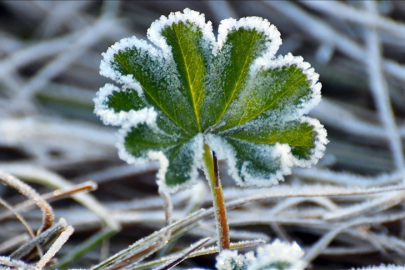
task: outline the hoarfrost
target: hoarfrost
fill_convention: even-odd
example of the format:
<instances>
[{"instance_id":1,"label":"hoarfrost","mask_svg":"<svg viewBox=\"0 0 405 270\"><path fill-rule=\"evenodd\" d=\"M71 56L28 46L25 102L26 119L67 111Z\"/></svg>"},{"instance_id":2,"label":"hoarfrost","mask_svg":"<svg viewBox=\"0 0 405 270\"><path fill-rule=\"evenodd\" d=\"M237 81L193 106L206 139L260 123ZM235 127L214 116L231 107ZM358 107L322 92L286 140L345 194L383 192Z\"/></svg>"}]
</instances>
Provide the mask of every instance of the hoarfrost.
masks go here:
<instances>
[{"instance_id":1,"label":"hoarfrost","mask_svg":"<svg viewBox=\"0 0 405 270\"><path fill-rule=\"evenodd\" d=\"M122 90L119 88L111 84L107 84L97 92L96 96L93 100L95 104L94 113L99 116L105 125L111 125L118 126L128 122L135 126L141 123L145 123L149 125L153 125L156 121L157 115L153 107L147 107L142 109L138 111L133 110L127 111L121 111L117 112L113 109L108 107L107 102L109 97L115 92L119 92L128 90L125 86Z\"/></svg>"},{"instance_id":2,"label":"hoarfrost","mask_svg":"<svg viewBox=\"0 0 405 270\"><path fill-rule=\"evenodd\" d=\"M136 82L132 75L124 75L114 68L113 64L114 60L114 56L120 52L127 50L127 49L136 48L140 51L151 56L152 59L156 59L158 60L162 59L161 53L152 46L145 41L137 38L134 36L132 37L123 39L108 48L107 52L102 53L103 58L100 64L100 74L117 82L128 86L135 89L140 89L136 86L140 86Z\"/></svg>"},{"instance_id":3,"label":"hoarfrost","mask_svg":"<svg viewBox=\"0 0 405 270\"><path fill-rule=\"evenodd\" d=\"M283 175L287 175L291 173L291 167L293 166L293 162L291 158L291 148L287 145L283 145L278 143L274 145L257 145L247 142L243 142L251 145L251 154L256 158L258 158L267 163L276 162L275 171L271 174L255 170L250 161L238 162L237 156L237 152L231 144L221 137L209 133L206 137L207 143L210 147L217 155L218 159L227 159L229 169L229 173L234 179L238 185L243 187L252 186L256 186L260 187L263 186L276 185L279 181L283 180ZM241 163L240 167L237 163Z\"/></svg>"},{"instance_id":4,"label":"hoarfrost","mask_svg":"<svg viewBox=\"0 0 405 270\"><path fill-rule=\"evenodd\" d=\"M247 265L250 261L254 259L253 252L246 256L241 254L238 254L238 251L224 250L217 256L215 267L219 270L245 270L247 267Z\"/></svg>"},{"instance_id":5,"label":"hoarfrost","mask_svg":"<svg viewBox=\"0 0 405 270\"><path fill-rule=\"evenodd\" d=\"M307 62L304 62L304 59L300 56L293 56L290 52L285 56L279 55L278 57L273 59L269 61L273 55L267 54L263 56L256 59L254 63L253 63L249 72L250 73L249 77L254 79L254 74L257 74L261 69L268 70L285 67L295 66L302 71L307 78L310 83L311 95L304 100L306 101L295 108L292 108L288 111L283 112L283 115L278 115L282 117L284 121L296 119L307 113L317 105L318 105L321 100L321 91L322 85L319 81L319 74L315 72L314 68ZM258 84L261 82L256 82L254 83Z\"/></svg>"},{"instance_id":6,"label":"hoarfrost","mask_svg":"<svg viewBox=\"0 0 405 270\"><path fill-rule=\"evenodd\" d=\"M262 54L271 56L269 59L273 58L276 53L281 45L282 41L280 37L280 33L275 26L271 24L268 20L258 17L253 16L251 17L247 17L236 20L232 18L223 20L220 23L218 30L217 51L222 47L226 40L228 33L234 30L237 30L241 28L248 29L252 29L257 31L263 34L266 38L266 44L267 50Z\"/></svg>"},{"instance_id":7,"label":"hoarfrost","mask_svg":"<svg viewBox=\"0 0 405 270\"><path fill-rule=\"evenodd\" d=\"M329 141L327 138L327 132L323 125L316 119L308 117L302 117L301 119L301 123L307 123L313 127L317 135L314 141L315 145L315 146L311 151L310 157L312 157L308 160L302 159L301 160L294 157L294 162L296 166L308 168L312 166L310 165L317 164L318 160L323 157L326 146L326 145Z\"/></svg>"},{"instance_id":8,"label":"hoarfrost","mask_svg":"<svg viewBox=\"0 0 405 270\"><path fill-rule=\"evenodd\" d=\"M191 187L197 183L198 176L198 172L197 168L200 168L203 155L203 135L199 132L185 147L187 147L186 151L191 151L193 158L191 169L188 173L189 175L189 180L185 183L180 184L175 186L167 186L165 180L165 174L169 163L164 169L162 165L162 167L159 171L157 177L159 186L165 190L170 193L174 193L181 190Z\"/></svg>"},{"instance_id":9,"label":"hoarfrost","mask_svg":"<svg viewBox=\"0 0 405 270\"><path fill-rule=\"evenodd\" d=\"M296 270L303 269L302 265L300 261L304 254L303 250L295 242L291 244L290 243L282 242L278 239L277 239L270 244L264 246L257 249L257 253L256 260L249 264L247 270L272 269L292 269ZM276 266L280 264L286 264L286 267L280 268Z\"/></svg>"},{"instance_id":10,"label":"hoarfrost","mask_svg":"<svg viewBox=\"0 0 405 270\"><path fill-rule=\"evenodd\" d=\"M160 19L152 23L151 27L148 29L147 34L149 40L154 43L157 47L161 48L163 52L163 56L166 58L171 58L172 56L171 47L169 47L165 39L161 34L164 29L169 26L182 22L190 22L195 28L199 28L202 32L204 44L202 45L209 46L213 46L215 43L215 39L212 28L212 24L210 21L206 22L205 19L205 15L187 8L180 12L171 13L168 17L164 16L161 16Z\"/></svg>"},{"instance_id":11,"label":"hoarfrost","mask_svg":"<svg viewBox=\"0 0 405 270\"><path fill-rule=\"evenodd\" d=\"M135 157L125 148L125 138L129 132L140 124L145 124L158 133L162 132L176 140L186 142L179 151L193 157L191 169L188 173L192 184L197 178L197 168L201 167L204 141L215 151L219 159L228 159L230 173L240 186L267 186L276 184L283 180L283 176L291 173L292 166L308 167L318 161L322 156L327 142L325 129L317 120L302 116L319 103L321 85L318 81L319 76L309 64L300 57L290 55L274 57L281 43L280 33L275 26L265 19L257 17L247 17L239 20L229 19L221 21L218 31L218 38L216 43L211 22L205 22L205 15L186 8L183 12L172 13L167 17L163 16L152 24L147 33L148 38L157 48L145 41L135 37L125 38L113 45L104 53L100 66L100 74L122 85L122 90L114 85L108 84L101 88L95 99L95 112L105 124L123 126L118 132L117 146L120 157L130 163L141 163L151 160L158 160L161 165L158 175L158 184L171 192L184 188L184 183L174 187L166 187L165 176L170 165L169 160L164 151L151 150L140 157ZM226 129L227 116L219 119L215 125L210 127L213 117L208 114L199 119L206 130L198 131L203 133L194 134L188 130L190 123L189 118L178 115L177 108L181 107L183 114L189 110L194 113L193 107L188 100L185 86L173 58L172 50L162 33L169 26L187 21L194 30L198 29L202 35L200 43L206 58L208 71L204 86L206 94L206 103L215 103L223 99L225 93L221 92L224 83L218 75L224 73L228 67L227 57L233 46L224 45L230 32L240 29L254 30L263 35L265 48L250 64L246 82L242 84L241 92L231 98L223 111L217 117L223 116L227 109L231 112L237 98L249 99L251 95L242 88L249 84L264 84L254 78L259 71L295 66L304 74L309 83L310 93L295 104L290 97L285 99L279 109L269 109L254 118L247 117L244 123L240 118L239 125L215 134L215 130ZM276 143L272 144L261 144L222 136L227 132L232 132L236 129L246 129L268 125L288 123L290 121L301 121L301 123L308 123L316 134L313 148L308 159L299 159L293 156L291 147L287 144ZM108 98L119 91L136 91L145 108L139 110L117 111L108 107ZM145 77L133 72L134 75L121 73L115 56L122 52L131 52L136 51L136 59L127 60L132 64L141 66L140 72L145 71L154 85L150 90L140 83ZM150 98L159 100L155 109L149 104L156 104ZM230 140L241 145L237 150ZM208 106L208 111L213 114L218 113ZM155 91L156 96L150 97L150 91ZM256 105L255 109L260 113L262 108ZM166 111L173 111L171 116ZM134 77L141 78L139 82ZM240 115L235 114L235 119Z\"/></svg>"}]
</instances>

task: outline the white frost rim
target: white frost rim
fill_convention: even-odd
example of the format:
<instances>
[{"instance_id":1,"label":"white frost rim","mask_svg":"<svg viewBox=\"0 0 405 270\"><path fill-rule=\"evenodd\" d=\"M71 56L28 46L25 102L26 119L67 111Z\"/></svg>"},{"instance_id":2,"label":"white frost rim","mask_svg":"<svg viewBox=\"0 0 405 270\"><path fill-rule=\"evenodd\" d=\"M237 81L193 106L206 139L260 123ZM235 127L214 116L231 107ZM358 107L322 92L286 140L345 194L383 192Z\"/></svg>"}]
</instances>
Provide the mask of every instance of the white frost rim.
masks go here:
<instances>
[{"instance_id":1,"label":"white frost rim","mask_svg":"<svg viewBox=\"0 0 405 270\"><path fill-rule=\"evenodd\" d=\"M195 136L189 143L191 144L191 149L194 149L193 155L194 155L193 163L191 166L191 170L189 173L190 179L184 183L178 185L172 186L168 186L165 181L165 177L167 170L169 166L169 161L165 155L162 151L155 151L151 150L146 153L146 157L142 157L138 158L133 156L132 154L128 152L125 146L125 138L132 128L137 126L135 125L125 125L116 133L117 139L116 146L118 150L118 154L120 158L125 161L129 164L133 164L138 165L147 163L154 160L158 161L160 166L157 175L157 183L160 188L164 191L171 193L175 193L181 190L189 188L197 183L198 176L198 172L197 168L201 167L200 166L203 155L203 135L200 133ZM150 127L153 128L158 128L156 127Z\"/></svg>"},{"instance_id":2,"label":"white frost rim","mask_svg":"<svg viewBox=\"0 0 405 270\"><path fill-rule=\"evenodd\" d=\"M244 187L255 186L260 187L264 187L278 184L278 182L283 181L285 175L289 175L293 166L304 167L309 167L316 164L319 159L323 157L325 149L325 145L329 142L326 137L327 133L322 124L317 119L313 119L309 117L303 117L299 120L303 123L307 123L312 126L317 134L315 141L315 146L311 151L311 156L309 160L295 158L291 151L290 145L277 143L272 148L271 157L280 160L280 168L274 173L265 178L260 178L254 175L249 174L243 167L240 173L244 175L245 181L242 181L236 166L236 152L232 146L221 137L213 134L207 134L206 139L207 143L210 147L217 155L218 159L227 159L229 169L229 173L235 180L238 185ZM245 164L246 167L249 164Z\"/></svg>"},{"instance_id":3,"label":"white frost rim","mask_svg":"<svg viewBox=\"0 0 405 270\"><path fill-rule=\"evenodd\" d=\"M295 165L299 167L304 167L308 168L312 165L316 165L319 160L320 159L324 156L324 152L329 141L327 138L327 132L323 125L316 119L309 117L303 117L300 119L301 123L307 123L314 128L314 130L317 134L316 138L315 139L315 146L311 151L311 158L308 160L302 159L298 159L292 155L291 155L294 160Z\"/></svg>"},{"instance_id":4,"label":"white frost rim","mask_svg":"<svg viewBox=\"0 0 405 270\"><path fill-rule=\"evenodd\" d=\"M242 167L241 173L244 177L246 181L243 181L239 174L238 170L236 166L236 152L232 146L228 143L222 137L210 134L205 137L207 142L210 147L216 154L219 159L227 159L229 169L228 173L233 177L237 185L243 187L250 187L254 186L261 187L266 187L279 184L278 183L284 180L284 175L288 175L291 174L291 169L294 164L294 162L290 159L289 155L291 155L290 146L277 143L273 146L272 157L275 158L280 158L281 165L279 170L265 178L259 178L256 176L248 173Z\"/></svg>"},{"instance_id":5,"label":"white frost rim","mask_svg":"<svg viewBox=\"0 0 405 270\"><path fill-rule=\"evenodd\" d=\"M265 69L265 70L294 66L301 70L308 80L310 82L311 94L309 101L305 104L301 105L299 109L296 111L294 116L285 119L286 121L295 119L307 113L317 105L318 105L321 100L321 91L322 85L319 81L319 74L315 72L315 70L309 63L304 61L303 57L299 56L294 56L290 53L286 54L288 55L283 56L281 55L276 58L270 60L271 55L265 55L256 59L249 72L249 78L254 78L254 74L256 74L261 69Z\"/></svg>"},{"instance_id":6,"label":"white frost rim","mask_svg":"<svg viewBox=\"0 0 405 270\"><path fill-rule=\"evenodd\" d=\"M148 54L154 59L159 61L163 59L162 53L144 40L139 39L134 36L133 37L125 38L120 40L110 47L108 49L105 53L102 53L103 58L100 64L100 75L104 76L113 80L117 82L134 88L141 85L134 79L133 75L124 75L118 71L113 68L114 56L116 54L127 49L136 48L143 53Z\"/></svg>"},{"instance_id":7,"label":"white frost rim","mask_svg":"<svg viewBox=\"0 0 405 270\"><path fill-rule=\"evenodd\" d=\"M110 95L111 95L115 92L127 91L129 90L126 86L121 89L111 84L106 84L105 86L101 87L96 96L93 100L95 104L94 113L99 116L105 125L112 125L117 126L125 124L123 123L130 124L135 126L141 123L145 123L151 126L156 122L157 114L153 107L146 107L138 111L132 110L127 112L123 111L117 112L107 106L106 104Z\"/></svg>"},{"instance_id":8,"label":"white frost rim","mask_svg":"<svg viewBox=\"0 0 405 270\"><path fill-rule=\"evenodd\" d=\"M267 20L260 17L253 16L251 17L246 17L236 20L232 18L226 19L221 21L218 30L218 36L217 47L218 51L222 47L226 40L228 34L232 31L237 30L241 28L248 29L253 29L259 32L263 33L266 38L266 44L267 50L262 55L269 55L273 58L280 46L282 42L278 29Z\"/></svg>"},{"instance_id":9,"label":"white frost rim","mask_svg":"<svg viewBox=\"0 0 405 270\"><path fill-rule=\"evenodd\" d=\"M184 22L188 21L201 30L203 36L203 40L208 41L209 44L215 44L215 37L213 33L212 23L210 21L206 22L205 19L205 15L187 8L180 12L170 13L169 17L162 16L157 20L152 23L150 28L147 31L147 35L148 39L152 42L158 47L162 49L164 56L172 58L172 52L171 47L169 47L165 39L161 34L164 29L169 26L180 22Z\"/></svg>"}]
</instances>

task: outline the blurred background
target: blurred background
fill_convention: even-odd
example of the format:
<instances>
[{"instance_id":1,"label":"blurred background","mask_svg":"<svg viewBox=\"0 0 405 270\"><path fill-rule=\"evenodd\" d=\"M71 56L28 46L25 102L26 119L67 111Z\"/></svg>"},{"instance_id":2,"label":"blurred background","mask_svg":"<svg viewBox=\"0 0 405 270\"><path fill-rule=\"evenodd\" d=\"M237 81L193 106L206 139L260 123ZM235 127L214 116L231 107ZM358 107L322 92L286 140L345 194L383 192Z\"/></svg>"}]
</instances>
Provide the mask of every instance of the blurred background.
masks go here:
<instances>
[{"instance_id":1,"label":"blurred background","mask_svg":"<svg viewBox=\"0 0 405 270\"><path fill-rule=\"evenodd\" d=\"M109 81L99 75L100 54L122 38L132 36L145 39L149 25L161 16L188 8L201 12L211 21L215 32L221 20L230 17L260 16L267 19L279 29L283 43L278 53L300 55L319 72L322 85L322 102L310 114L326 126L329 142L325 156L315 168L297 169L280 186L295 188L325 185L347 189L353 186L364 188L378 188L401 184L405 177L405 167L403 142L405 132L405 1L100 1L0 1L0 170L25 180L42 195L55 189L71 188L91 179L99 188L89 194L52 202L57 219L63 217L76 231L57 254L55 262L64 267L89 267L126 247L137 240L165 226L164 200L158 195L155 179L157 164L127 165L119 159L114 145L116 128L104 126L93 113L93 99L99 88ZM405 264L404 193L400 191L342 197L333 189L336 196L315 198L270 198L242 206L230 211L231 236L234 241L261 239L268 241L275 238L297 242L308 254L308 269L339 269L384 263ZM172 196L174 221L199 208L209 208L212 202L204 177L195 188ZM0 217L0 254L8 255L30 239L23 224L1 208ZM194 223L196 228L183 232L183 236L147 259L152 260L183 249L204 236L215 236L214 222L212 216ZM245 196L248 203L249 191L239 190L227 174L226 163L220 165L227 201ZM182 267L214 267L215 255L206 255L184 261ZM24 198L11 188L0 186L0 197L14 206ZM35 231L42 225L40 210L31 210L22 214Z\"/></svg>"}]
</instances>

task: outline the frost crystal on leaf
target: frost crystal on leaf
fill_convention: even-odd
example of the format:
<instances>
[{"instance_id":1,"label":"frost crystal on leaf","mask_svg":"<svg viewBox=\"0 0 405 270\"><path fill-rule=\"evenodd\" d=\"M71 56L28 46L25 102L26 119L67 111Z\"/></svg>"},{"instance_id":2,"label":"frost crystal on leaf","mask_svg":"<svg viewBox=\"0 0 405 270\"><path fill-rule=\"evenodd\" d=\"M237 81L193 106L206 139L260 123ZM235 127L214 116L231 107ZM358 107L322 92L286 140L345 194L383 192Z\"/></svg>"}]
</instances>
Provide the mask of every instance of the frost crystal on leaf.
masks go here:
<instances>
[{"instance_id":1,"label":"frost crystal on leaf","mask_svg":"<svg viewBox=\"0 0 405 270\"><path fill-rule=\"evenodd\" d=\"M258 248L256 252L256 258L253 252L250 252L244 255L240 254L236 251L226 250L222 251L216 258L216 268L219 270L298 270L303 269L303 263L301 259L305 253L301 249L295 242L291 244L290 243L282 242L277 239L272 243Z\"/></svg>"},{"instance_id":2,"label":"frost crystal on leaf","mask_svg":"<svg viewBox=\"0 0 405 270\"><path fill-rule=\"evenodd\" d=\"M225 250L224 250L217 256L216 261L217 261L215 267L219 270L246 270L248 261L245 255L240 254L239 255L237 251Z\"/></svg>"},{"instance_id":3,"label":"frost crystal on leaf","mask_svg":"<svg viewBox=\"0 0 405 270\"><path fill-rule=\"evenodd\" d=\"M295 242L291 244L290 243L282 242L277 239L272 243L263 247L259 247L257 250L257 254L256 259L249 264L247 268L249 270L262 270L266 269L268 270L272 269L277 270L296 270L303 269L300 259L303 257L304 253L299 246Z\"/></svg>"},{"instance_id":4,"label":"frost crystal on leaf","mask_svg":"<svg viewBox=\"0 0 405 270\"><path fill-rule=\"evenodd\" d=\"M300 57L290 55L274 57L282 41L277 28L265 19L257 17L247 17L239 20L231 19L223 20L219 26L217 42L213 33L211 22L205 23L205 15L186 9L182 12L171 13L168 17L163 16L152 24L147 34L150 43L133 37L122 39L107 50L100 65L100 74L113 80L121 86L107 84L101 88L95 99L95 112L105 124L120 126L117 145L120 157L130 163L138 163L150 160L160 160L161 166L158 175L158 183L172 193L196 181L197 171L201 166L204 144L208 144L219 158L227 159L231 174L240 186L267 186L277 184L286 175L291 173L292 166L308 167L321 159L327 141L325 128L316 120L305 116L320 100L321 85L313 68Z\"/></svg>"}]
</instances>

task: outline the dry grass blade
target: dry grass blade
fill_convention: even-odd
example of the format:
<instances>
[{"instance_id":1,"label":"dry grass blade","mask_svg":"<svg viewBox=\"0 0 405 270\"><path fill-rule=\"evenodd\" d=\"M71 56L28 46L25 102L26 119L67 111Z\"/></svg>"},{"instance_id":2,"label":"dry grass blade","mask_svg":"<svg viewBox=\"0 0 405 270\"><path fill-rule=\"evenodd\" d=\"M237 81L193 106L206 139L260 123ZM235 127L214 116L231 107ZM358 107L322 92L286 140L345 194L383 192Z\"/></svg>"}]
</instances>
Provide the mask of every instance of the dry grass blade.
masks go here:
<instances>
[{"instance_id":1,"label":"dry grass blade","mask_svg":"<svg viewBox=\"0 0 405 270\"><path fill-rule=\"evenodd\" d=\"M137 265L130 265L131 269L135 270L146 269L150 269L155 266L177 258L178 255L170 255L156 260L141 264ZM219 250L217 245L206 248L202 248L199 250L193 252L188 255L187 258L192 258L207 255L214 254L218 254ZM252 247L266 243L266 241L259 239L257 240L249 241L245 241L233 243L230 243L230 248L233 249L239 249L243 248Z\"/></svg>"},{"instance_id":2,"label":"dry grass blade","mask_svg":"<svg viewBox=\"0 0 405 270\"><path fill-rule=\"evenodd\" d=\"M26 255L30 253L34 247L39 246L45 243L58 234L66 229L67 225L66 221L64 219L60 219L58 223L54 226L43 232L23 245L11 254L10 257L14 259L19 259Z\"/></svg>"},{"instance_id":3,"label":"dry grass blade","mask_svg":"<svg viewBox=\"0 0 405 270\"><path fill-rule=\"evenodd\" d=\"M37 264L36 263L35 269L38 270L43 269L45 266L54 256L61 248L71 235L73 234L74 230L72 226L67 226L48 250Z\"/></svg>"},{"instance_id":4,"label":"dry grass blade","mask_svg":"<svg viewBox=\"0 0 405 270\"><path fill-rule=\"evenodd\" d=\"M199 249L208 242L211 238L209 237L202 239L192 245L184 251L182 253L166 263L154 269L157 270L166 270L170 269L174 267L186 259L191 253L196 251Z\"/></svg>"},{"instance_id":5,"label":"dry grass blade","mask_svg":"<svg viewBox=\"0 0 405 270\"><path fill-rule=\"evenodd\" d=\"M34 201L36 205L40 208L43 214L42 222L42 226L37 233L38 235L49 228L53 225L54 218L54 214L51 207L36 191L26 184L17 178L9 174L3 173L5 172L0 171L0 181L11 187L15 189L20 193Z\"/></svg>"},{"instance_id":6,"label":"dry grass blade","mask_svg":"<svg viewBox=\"0 0 405 270\"><path fill-rule=\"evenodd\" d=\"M53 190L55 191L49 193L43 194L40 196L49 202L50 201L60 200L68 197L74 194L81 192L89 192L93 191L97 189L97 184L91 181L87 181L89 182L82 183L74 186L70 188L61 189ZM28 200L26 201L18 204L13 207L15 211L19 212L21 211L25 211L30 210L31 206L35 204L32 200ZM1 220L10 216L12 214L8 213L2 213L4 214L0 214L0 220Z\"/></svg>"}]
</instances>

